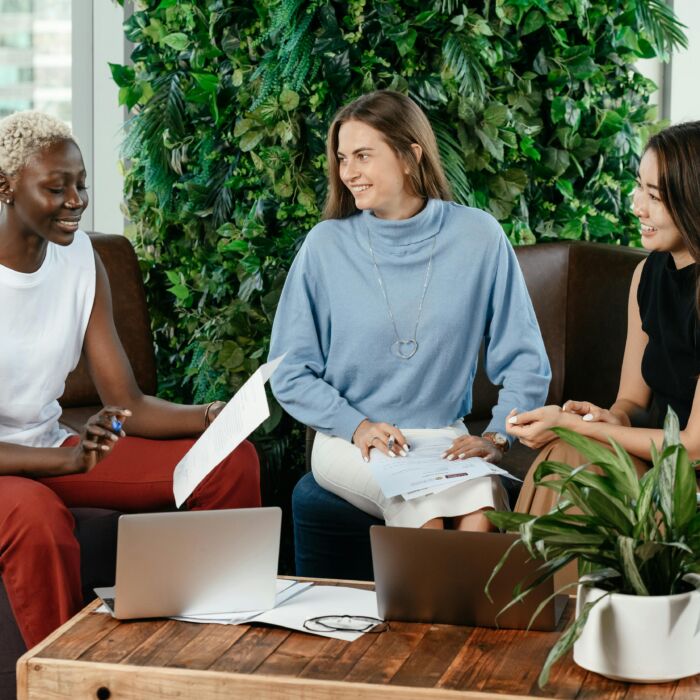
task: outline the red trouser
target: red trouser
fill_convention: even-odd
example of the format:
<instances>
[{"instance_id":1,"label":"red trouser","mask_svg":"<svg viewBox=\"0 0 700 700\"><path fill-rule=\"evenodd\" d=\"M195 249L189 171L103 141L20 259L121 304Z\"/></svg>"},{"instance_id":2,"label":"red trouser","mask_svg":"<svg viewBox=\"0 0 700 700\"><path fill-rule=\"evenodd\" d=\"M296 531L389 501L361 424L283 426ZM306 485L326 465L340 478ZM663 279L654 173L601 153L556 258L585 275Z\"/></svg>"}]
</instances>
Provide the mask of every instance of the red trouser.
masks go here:
<instances>
[{"instance_id":1,"label":"red trouser","mask_svg":"<svg viewBox=\"0 0 700 700\"><path fill-rule=\"evenodd\" d=\"M143 512L175 509L171 478L174 468L193 443L192 439L158 440L127 437L120 440L110 454L89 473L47 478L38 480L15 476L0 476L0 573L20 631L29 649L82 608L80 573L80 549L74 534L74 521L68 507L100 507L129 512ZM246 441L212 471L199 485L185 503L189 510L260 507L259 465L255 447ZM77 444L77 436L66 441L65 445Z\"/></svg>"}]
</instances>

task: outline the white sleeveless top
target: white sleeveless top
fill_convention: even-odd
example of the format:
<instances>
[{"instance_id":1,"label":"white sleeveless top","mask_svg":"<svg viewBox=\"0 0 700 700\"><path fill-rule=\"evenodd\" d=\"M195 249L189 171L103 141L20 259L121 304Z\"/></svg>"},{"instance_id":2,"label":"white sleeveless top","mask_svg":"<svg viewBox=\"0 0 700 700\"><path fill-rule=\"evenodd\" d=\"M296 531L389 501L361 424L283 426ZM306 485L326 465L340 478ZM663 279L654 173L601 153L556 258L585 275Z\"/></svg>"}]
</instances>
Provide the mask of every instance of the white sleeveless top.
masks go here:
<instances>
[{"instance_id":1,"label":"white sleeveless top","mask_svg":"<svg viewBox=\"0 0 700 700\"><path fill-rule=\"evenodd\" d=\"M73 241L68 247L48 242L45 258L40 268L34 273L21 273L0 265L0 441L35 447L56 447L70 434L57 423L62 411L57 401L64 391L66 376L77 366L95 295L95 261L90 239L83 231L77 231Z\"/></svg>"}]
</instances>

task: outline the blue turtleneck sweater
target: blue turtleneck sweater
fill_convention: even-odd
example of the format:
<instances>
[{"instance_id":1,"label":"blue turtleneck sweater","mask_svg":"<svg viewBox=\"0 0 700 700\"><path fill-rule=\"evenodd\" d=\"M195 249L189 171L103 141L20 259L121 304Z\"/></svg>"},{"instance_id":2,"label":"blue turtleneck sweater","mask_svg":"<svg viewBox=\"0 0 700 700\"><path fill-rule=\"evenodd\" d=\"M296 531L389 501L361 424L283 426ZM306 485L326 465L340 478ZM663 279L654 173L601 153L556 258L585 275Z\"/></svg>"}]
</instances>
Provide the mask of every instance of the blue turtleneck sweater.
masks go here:
<instances>
[{"instance_id":1,"label":"blue turtleneck sweater","mask_svg":"<svg viewBox=\"0 0 700 700\"><path fill-rule=\"evenodd\" d=\"M515 254L497 221L487 213L450 202L430 199L423 210L408 220L383 220L366 211L341 220L327 220L315 226L306 238L289 272L273 324L270 358L288 354L270 381L274 394L285 410L298 420L322 432L349 440L363 418L396 424L402 428L434 428L448 426L471 411L473 382L480 346L485 339L485 368L493 384L502 385L488 430L505 433L505 419L512 407L524 411L544 404L551 374L539 328ZM433 249L432 268L416 338L419 347L411 359L398 358L391 349L396 337L370 253L369 236L401 338L412 338L428 264Z\"/></svg>"}]
</instances>

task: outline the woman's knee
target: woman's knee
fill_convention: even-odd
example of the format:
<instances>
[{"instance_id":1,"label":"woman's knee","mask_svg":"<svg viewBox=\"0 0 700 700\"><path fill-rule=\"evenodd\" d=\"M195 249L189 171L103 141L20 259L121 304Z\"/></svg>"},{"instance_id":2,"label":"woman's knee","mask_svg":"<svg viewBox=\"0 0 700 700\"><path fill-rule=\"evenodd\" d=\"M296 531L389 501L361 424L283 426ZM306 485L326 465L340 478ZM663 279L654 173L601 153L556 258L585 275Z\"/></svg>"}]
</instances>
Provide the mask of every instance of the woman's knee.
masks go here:
<instances>
[{"instance_id":1,"label":"woman's knee","mask_svg":"<svg viewBox=\"0 0 700 700\"><path fill-rule=\"evenodd\" d=\"M0 492L0 538L6 542L10 539L15 541L19 539L28 540L38 543L42 541L69 542L75 539L73 534L75 525L72 514L58 496L46 486L31 479L19 477L2 477Z\"/></svg>"}]
</instances>

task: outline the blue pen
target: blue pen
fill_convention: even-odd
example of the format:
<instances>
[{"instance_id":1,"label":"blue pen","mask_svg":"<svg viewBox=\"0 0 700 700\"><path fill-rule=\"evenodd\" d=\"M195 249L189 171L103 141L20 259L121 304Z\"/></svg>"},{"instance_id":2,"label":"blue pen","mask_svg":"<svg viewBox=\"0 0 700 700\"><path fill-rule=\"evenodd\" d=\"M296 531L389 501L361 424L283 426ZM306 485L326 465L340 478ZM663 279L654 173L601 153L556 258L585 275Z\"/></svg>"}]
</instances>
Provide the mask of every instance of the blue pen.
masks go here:
<instances>
[{"instance_id":1,"label":"blue pen","mask_svg":"<svg viewBox=\"0 0 700 700\"><path fill-rule=\"evenodd\" d=\"M116 416L112 416L111 421L111 427L113 431L117 434L121 433L122 427L122 423Z\"/></svg>"}]
</instances>

